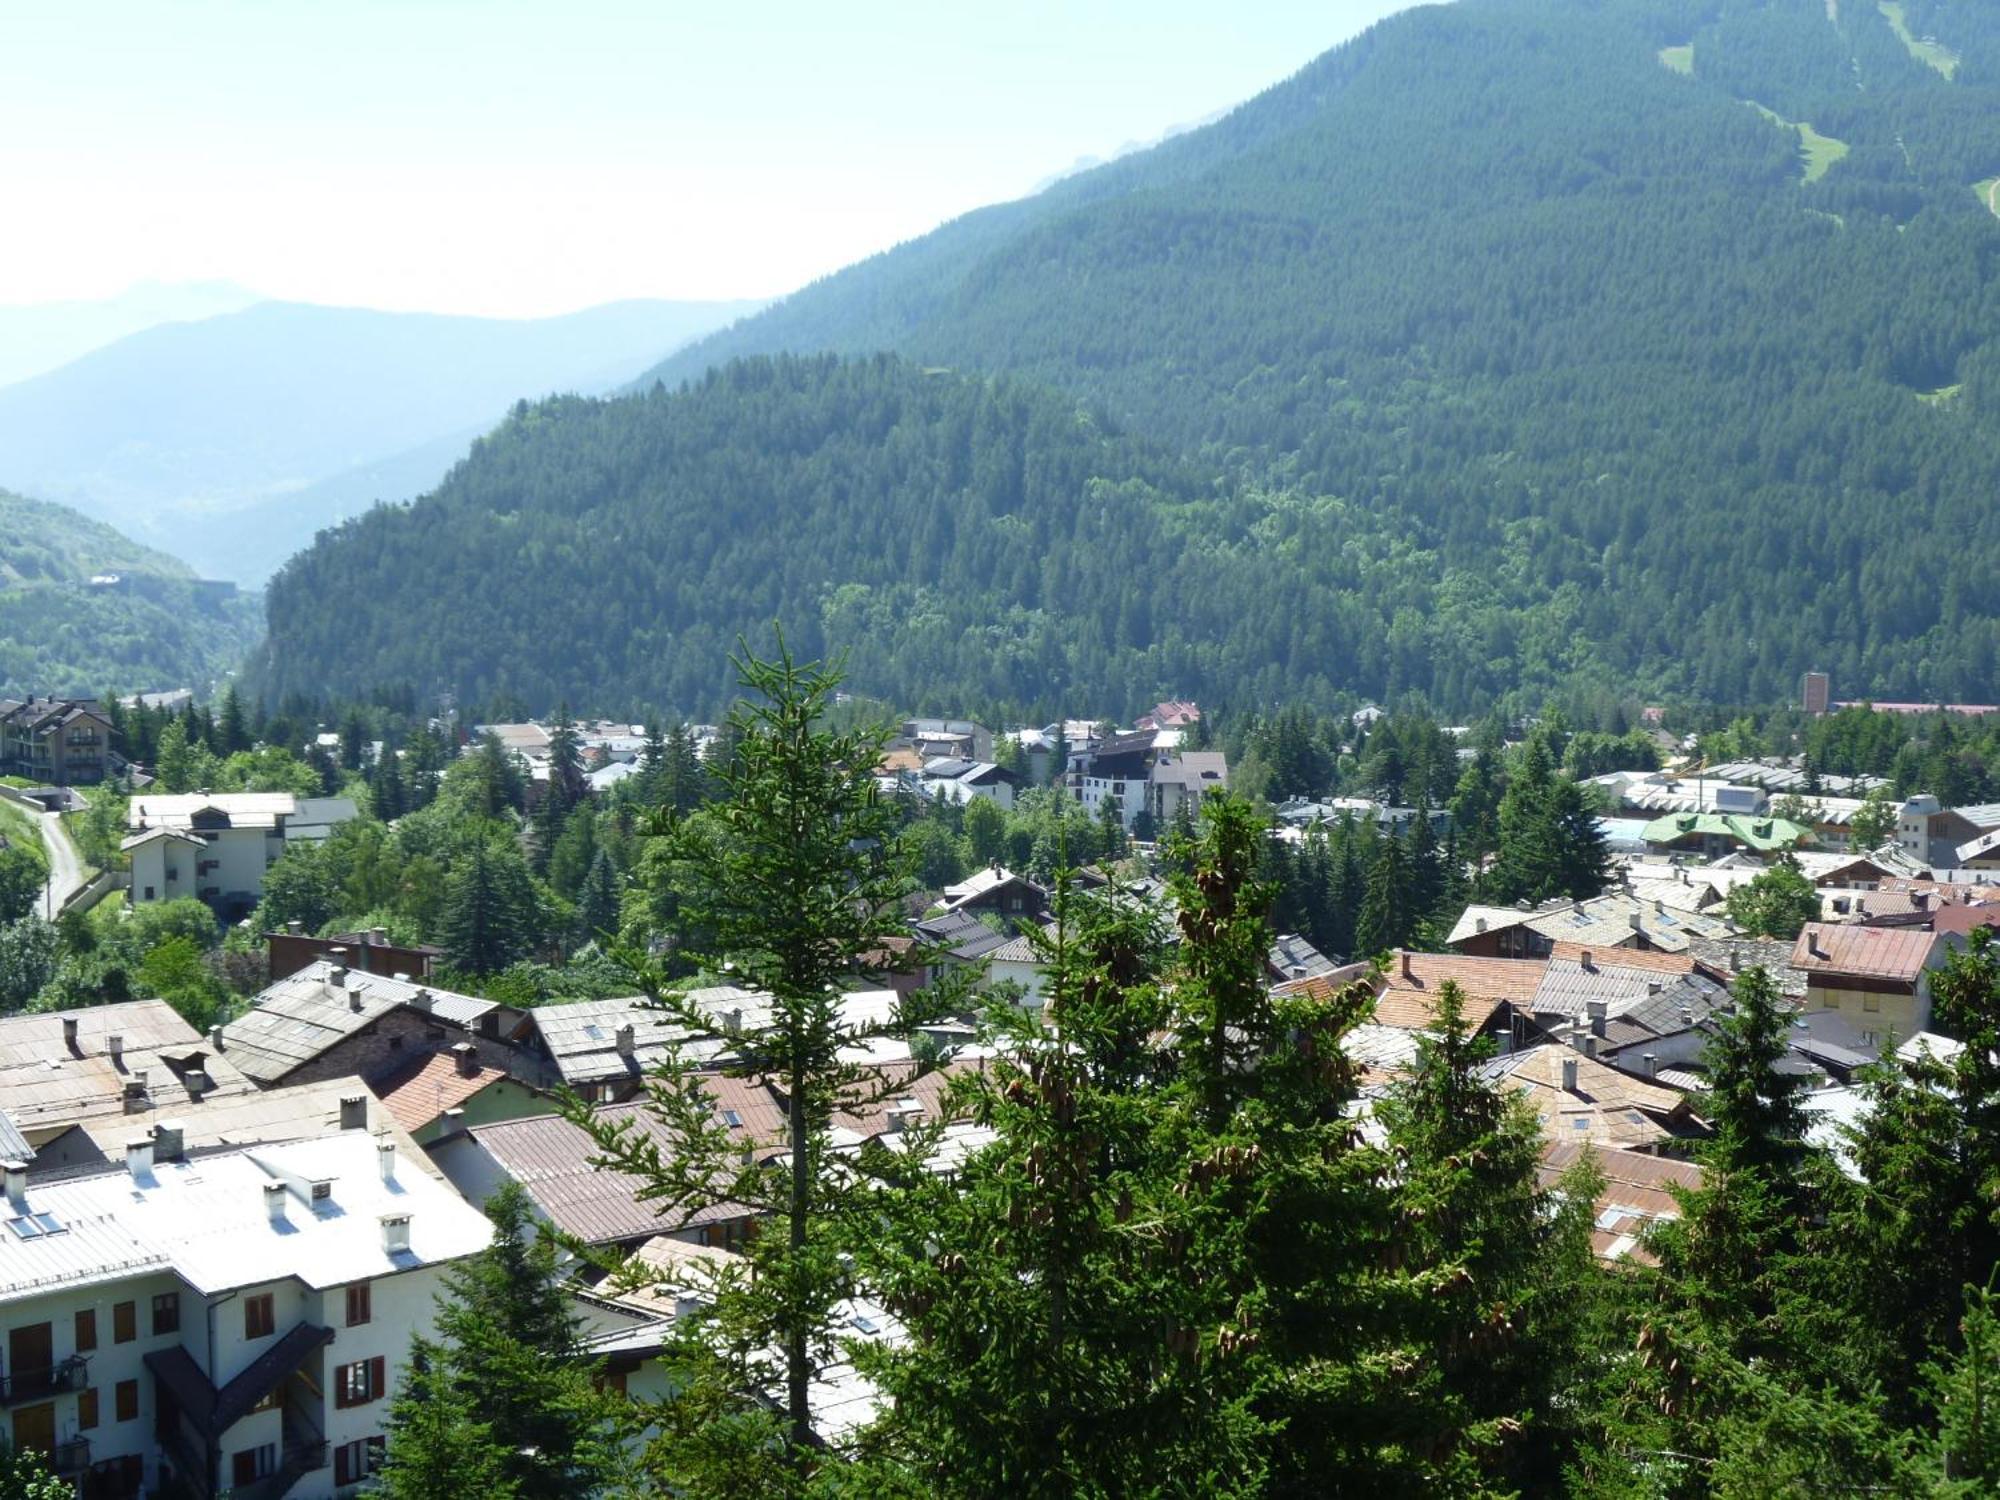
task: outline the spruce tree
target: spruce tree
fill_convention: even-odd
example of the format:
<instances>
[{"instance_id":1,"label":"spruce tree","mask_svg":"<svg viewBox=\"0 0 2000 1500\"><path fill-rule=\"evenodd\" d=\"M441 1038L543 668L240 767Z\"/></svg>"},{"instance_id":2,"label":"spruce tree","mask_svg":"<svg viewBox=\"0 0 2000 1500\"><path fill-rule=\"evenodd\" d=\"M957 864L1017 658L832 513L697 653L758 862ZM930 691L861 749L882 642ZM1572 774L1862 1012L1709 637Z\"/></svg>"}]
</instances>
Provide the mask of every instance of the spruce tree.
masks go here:
<instances>
[{"instance_id":1,"label":"spruce tree","mask_svg":"<svg viewBox=\"0 0 2000 1500\"><path fill-rule=\"evenodd\" d=\"M537 903L533 884L518 854L509 846L497 847L479 838L450 875L442 913L440 939L450 966L478 976L498 972L531 950L538 936Z\"/></svg>"},{"instance_id":2,"label":"spruce tree","mask_svg":"<svg viewBox=\"0 0 2000 1500\"><path fill-rule=\"evenodd\" d=\"M1414 924L1411 874L1401 841L1390 835L1379 839L1374 862L1369 871L1357 921L1355 940L1357 954L1373 957L1404 945Z\"/></svg>"},{"instance_id":3,"label":"spruce tree","mask_svg":"<svg viewBox=\"0 0 2000 1500\"><path fill-rule=\"evenodd\" d=\"M576 935L580 943L598 942L603 945L615 938L619 927L621 904L621 888L619 878L607 852L600 848L595 853L588 873L577 896Z\"/></svg>"},{"instance_id":4,"label":"spruce tree","mask_svg":"<svg viewBox=\"0 0 2000 1500\"><path fill-rule=\"evenodd\" d=\"M390 1407L383 1464L371 1481L368 1493L389 1500L515 1500L520 1493L507 1472L507 1457L488 1422L482 1420L478 1397L461 1389L437 1344L420 1338L413 1342L405 1373Z\"/></svg>"}]
</instances>

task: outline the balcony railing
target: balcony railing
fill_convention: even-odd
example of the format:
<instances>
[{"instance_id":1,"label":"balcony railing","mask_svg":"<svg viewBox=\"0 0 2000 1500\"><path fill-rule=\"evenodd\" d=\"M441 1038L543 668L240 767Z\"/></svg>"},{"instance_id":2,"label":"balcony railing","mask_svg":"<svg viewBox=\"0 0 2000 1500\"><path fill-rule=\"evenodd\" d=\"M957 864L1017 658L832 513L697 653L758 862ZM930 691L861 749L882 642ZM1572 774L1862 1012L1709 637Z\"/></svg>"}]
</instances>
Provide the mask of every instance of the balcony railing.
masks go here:
<instances>
[{"instance_id":1,"label":"balcony railing","mask_svg":"<svg viewBox=\"0 0 2000 1500\"><path fill-rule=\"evenodd\" d=\"M46 1399L55 1395L80 1390L85 1387L88 1362L83 1356L73 1356L56 1365L17 1371L0 1377L0 1405L14 1405L22 1402Z\"/></svg>"},{"instance_id":2,"label":"balcony railing","mask_svg":"<svg viewBox=\"0 0 2000 1500\"><path fill-rule=\"evenodd\" d=\"M73 1475L81 1472L90 1465L90 1440L85 1437L77 1436L55 1445L49 1454L51 1470L59 1476Z\"/></svg>"}]
</instances>

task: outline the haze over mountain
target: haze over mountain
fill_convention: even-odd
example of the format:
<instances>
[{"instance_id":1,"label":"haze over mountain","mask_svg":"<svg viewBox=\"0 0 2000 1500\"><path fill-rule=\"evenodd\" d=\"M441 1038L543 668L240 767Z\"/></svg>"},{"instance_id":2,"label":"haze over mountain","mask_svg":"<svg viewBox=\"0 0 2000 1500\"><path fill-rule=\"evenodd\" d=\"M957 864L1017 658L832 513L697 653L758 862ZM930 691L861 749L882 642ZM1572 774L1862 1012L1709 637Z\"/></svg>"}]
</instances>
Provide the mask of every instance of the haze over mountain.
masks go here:
<instances>
[{"instance_id":1,"label":"haze over mountain","mask_svg":"<svg viewBox=\"0 0 2000 1500\"><path fill-rule=\"evenodd\" d=\"M36 693L79 694L206 687L238 662L257 635L256 602L199 584L188 565L64 507L0 491L0 695Z\"/></svg>"},{"instance_id":2,"label":"haze over mountain","mask_svg":"<svg viewBox=\"0 0 2000 1500\"><path fill-rule=\"evenodd\" d=\"M271 594L274 681L472 686L543 680L525 657L458 668L406 634L419 592L470 597L468 535L500 516L524 545L583 548L595 587L532 594L576 702L635 691L633 670L595 663L637 637L654 643L660 683L689 683L673 654L779 614L870 655L856 631L889 631L896 665L856 686L922 698L985 683L1010 702L1129 703L1172 690L1230 699L1336 687L1378 696L1418 691L1457 711L1565 683L1720 701L1788 696L1804 667L1830 668L1845 694L1990 697L2000 632L2000 342L2000 8L1917 0L1894 11L1814 0L1463 0L1394 17L1211 126L960 221L823 281L663 362L635 385L681 384L724 360L783 351L896 352L914 365L1050 386L1086 421L1197 459L1224 501L1212 509L1139 494L1120 523L1231 562L1178 584L1231 582L1221 643L1182 638L1174 624L1208 607L1153 572L1101 569L1103 537L1031 529L1003 547L974 486L938 490L935 526L980 536L951 577L984 613L966 645L958 606L902 595L876 615L840 612L869 567L759 465L775 431L816 431L823 384L738 373L692 392L684 415L580 417L567 403L509 426L504 445L435 497L328 537ZM631 524L692 471L711 505L681 518L707 549L743 545L794 593L725 598L674 530L637 556ZM931 416L899 407L898 439L1033 474L1039 455L946 406ZM360 578L389 557L404 559L334 633L313 622L331 596L303 579ZM1102 457L1071 473L1073 509L1129 476L1131 459ZM1007 667L1047 629L1069 657L1039 683ZM854 475L849 514L901 491L894 467ZM744 449L695 457L662 435L682 420ZM1118 591L1112 600L1055 585L1058 576Z\"/></svg>"},{"instance_id":3,"label":"haze over mountain","mask_svg":"<svg viewBox=\"0 0 2000 1500\"><path fill-rule=\"evenodd\" d=\"M104 345L162 323L192 321L242 309L261 300L256 293L229 282L162 283L146 281L109 298L0 306L0 387L51 370Z\"/></svg>"},{"instance_id":4,"label":"haze over mountain","mask_svg":"<svg viewBox=\"0 0 2000 1500\"><path fill-rule=\"evenodd\" d=\"M205 574L255 584L318 529L378 498L401 498L434 484L473 435L498 419L512 402L557 391L610 389L660 353L742 315L753 303L628 302L537 321L478 319L266 302L221 316L148 328L43 375L0 390L0 476L8 483L76 506L142 538L169 543Z\"/></svg>"}]
</instances>

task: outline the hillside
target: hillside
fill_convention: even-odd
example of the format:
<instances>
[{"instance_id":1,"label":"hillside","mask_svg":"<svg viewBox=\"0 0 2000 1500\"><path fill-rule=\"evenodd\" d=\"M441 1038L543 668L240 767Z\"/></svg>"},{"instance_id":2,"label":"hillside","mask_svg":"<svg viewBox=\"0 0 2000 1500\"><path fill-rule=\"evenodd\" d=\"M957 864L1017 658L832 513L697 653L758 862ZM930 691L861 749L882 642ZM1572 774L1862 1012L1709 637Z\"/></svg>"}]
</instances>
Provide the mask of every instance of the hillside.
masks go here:
<instances>
[{"instance_id":1,"label":"hillside","mask_svg":"<svg viewBox=\"0 0 2000 1500\"><path fill-rule=\"evenodd\" d=\"M322 527L377 498L401 498L434 484L472 435L490 425L517 399L566 390L602 390L624 380L661 352L750 310L747 304L623 303L557 318L518 321L403 314L280 303L262 303L227 315L150 327L40 376L0 389L0 443L9 482L85 510L141 538L172 545L206 574L254 584ZM451 440L446 452L415 472L394 474L408 489L314 488L443 439Z\"/></svg>"},{"instance_id":2,"label":"hillside","mask_svg":"<svg viewBox=\"0 0 2000 1500\"><path fill-rule=\"evenodd\" d=\"M1788 697L1805 667L1829 668L1845 693L1989 697L2000 641L2000 511L1975 501L2000 485L2000 219L1973 188L2000 176L2000 12L1931 0L1895 12L1818 1L1466 0L1394 17L1211 126L964 220L824 281L659 366L639 387L679 385L719 360L775 350L894 351L920 367L1010 374L1220 476L1225 500L1171 522L1174 545L1231 563L1224 601L1046 546L1106 547L1059 530L980 553L938 591L994 612L1048 610L1050 640L1076 638L1068 686L1112 704L1162 688L1237 698L1342 688L1379 697L1417 690L1456 713L1561 682L1723 701ZM847 544L818 530L746 537L752 453L701 457L718 490L717 517L687 519L711 550L752 554L808 592L770 595L792 619L818 611L811 589ZM548 600L583 653L565 671L578 699L644 679L590 664L648 626L676 629L717 582L669 555L645 561L661 604L593 623L594 599ZM1059 685L1011 673L1021 633L1004 624L863 685L928 698L1008 680L1046 707ZM279 681L411 667L430 651L390 620L359 650L294 627L282 589L271 598ZM516 432L518 480L451 490L539 504L540 445L582 461L566 421ZM594 502L626 504L670 477L626 451L589 455ZM404 523L434 585L465 598L467 557L427 538L451 502ZM534 698L558 674L529 656L493 659L482 679ZM645 701L673 701L689 669L662 653ZM1091 576L1103 596L1036 585L1054 566ZM904 626L856 619L832 638L869 650L858 631ZM763 429L716 413L718 442ZM1119 635L1099 632L1128 599L1139 601ZM385 528L334 539L324 560ZM733 380L695 394L708 413Z\"/></svg>"},{"instance_id":3,"label":"hillside","mask_svg":"<svg viewBox=\"0 0 2000 1500\"><path fill-rule=\"evenodd\" d=\"M237 663L256 638L258 622L255 600L220 597L196 585L192 571L179 560L135 543L109 527L63 507L0 491L0 695L34 692L76 693L206 686ZM90 585L93 576L118 574L117 584Z\"/></svg>"}]
</instances>

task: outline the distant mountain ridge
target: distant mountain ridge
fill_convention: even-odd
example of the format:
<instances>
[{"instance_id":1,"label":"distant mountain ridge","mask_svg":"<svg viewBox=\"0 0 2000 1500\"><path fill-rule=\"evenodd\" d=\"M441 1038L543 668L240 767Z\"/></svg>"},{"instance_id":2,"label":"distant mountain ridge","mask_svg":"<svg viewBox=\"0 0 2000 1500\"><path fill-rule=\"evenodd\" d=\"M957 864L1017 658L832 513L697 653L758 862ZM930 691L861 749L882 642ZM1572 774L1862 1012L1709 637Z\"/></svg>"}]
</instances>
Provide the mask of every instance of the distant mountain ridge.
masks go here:
<instances>
[{"instance_id":1,"label":"distant mountain ridge","mask_svg":"<svg viewBox=\"0 0 2000 1500\"><path fill-rule=\"evenodd\" d=\"M755 304L627 302L540 320L493 320L266 302L213 318L150 327L55 370L0 390L0 467L9 483L76 506L140 537L169 541L206 574L256 583L322 526L378 498L399 498L435 483L471 435L496 422L514 401L566 390L601 390L616 384L671 347L730 320ZM317 486L450 438L450 453L431 465L397 473L408 490L358 494Z\"/></svg>"},{"instance_id":2,"label":"distant mountain ridge","mask_svg":"<svg viewBox=\"0 0 2000 1500\"><path fill-rule=\"evenodd\" d=\"M1045 708L1174 691L1248 702L1342 690L1381 699L1415 692L1464 713L1562 690L1731 702L1788 698L1805 668L1826 669L1853 694L1991 702L2000 649L2000 448L2000 7L1908 0L1899 31L1878 7L1809 0L1464 0L1401 13L1210 126L957 222L820 282L658 364L631 389L685 386L717 443L769 443L774 430L757 359L780 354L895 355L905 367L1042 394L1123 440L1197 466L1214 504L1137 502L1125 516L1206 562L1190 573L1106 571L1123 553L1095 532L991 529L973 491L941 487L929 526L983 537L951 576L994 617L982 628L902 594L895 608L825 613L844 585L809 529L764 536L762 449L699 456L714 503L683 523L801 592L769 600L869 659L858 632L905 640L907 609L933 621L952 649L895 651L860 688L935 702L954 691ZM584 514L627 519L691 462L616 405L592 420L563 403L529 410L432 502L328 537L291 575L363 578L354 561L406 548L431 590L468 598L470 516L502 529L548 505L554 455L580 471L561 491ZM610 642L652 641L659 689L685 683L712 579L676 543L649 532L648 587L607 613L593 595L546 600L576 707L641 680L597 659ZM318 607L297 587L272 591L272 681L456 670L383 613L350 645L302 618ZM483 655L480 681L535 698L550 675L524 640L520 659ZM906 412L898 440L982 453L980 435L926 429L960 416ZM898 470L855 475L854 511L902 505ZM1050 589L1049 569L1070 569L1110 597ZM809 429L821 395L779 384ZM1022 651L1062 651L1039 678L1019 671ZM1225 615L1187 589L1228 586Z\"/></svg>"},{"instance_id":3,"label":"distant mountain ridge","mask_svg":"<svg viewBox=\"0 0 2000 1500\"><path fill-rule=\"evenodd\" d=\"M49 371L119 339L163 323L196 320L242 309L263 299L256 293L229 282L162 283L145 281L111 297L25 305L0 305L0 387Z\"/></svg>"}]
</instances>

